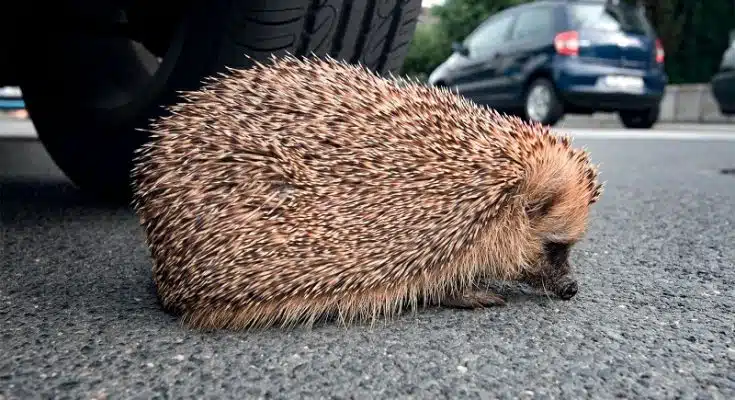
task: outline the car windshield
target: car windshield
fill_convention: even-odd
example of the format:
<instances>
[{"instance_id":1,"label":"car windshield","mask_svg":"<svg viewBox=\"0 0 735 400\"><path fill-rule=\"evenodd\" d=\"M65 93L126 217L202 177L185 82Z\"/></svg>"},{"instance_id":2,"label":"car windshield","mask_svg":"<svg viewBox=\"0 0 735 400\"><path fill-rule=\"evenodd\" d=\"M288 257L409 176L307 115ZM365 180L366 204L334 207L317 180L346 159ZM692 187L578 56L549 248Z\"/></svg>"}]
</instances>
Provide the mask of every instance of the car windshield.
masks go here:
<instances>
[{"instance_id":1,"label":"car windshield","mask_svg":"<svg viewBox=\"0 0 735 400\"><path fill-rule=\"evenodd\" d=\"M572 19L572 23L576 29L585 28L615 32L635 33L651 35L653 30L641 8L632 5L620 4L614 5L609 3L607 4L575 4L570 7L570 15Z\"/></svg>"}]
</instances>

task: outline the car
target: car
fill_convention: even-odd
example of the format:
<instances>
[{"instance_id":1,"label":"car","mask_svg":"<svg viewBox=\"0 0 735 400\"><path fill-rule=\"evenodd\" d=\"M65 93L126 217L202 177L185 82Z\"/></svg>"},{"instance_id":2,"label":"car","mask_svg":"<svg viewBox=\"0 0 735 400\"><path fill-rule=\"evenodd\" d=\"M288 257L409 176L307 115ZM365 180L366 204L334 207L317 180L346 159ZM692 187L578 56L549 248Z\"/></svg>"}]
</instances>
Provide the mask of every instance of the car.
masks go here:
<instances>
[{"instance_id":1,"label":"car","mask_svg":"<svg viewBox=\"0 0 735 400\"><path fill-rule=\"evenodd\" d=\"M477 103L547 125L554 125L566 114L590 114L596 112L616 112L624 125L629 128L651 128L657 121L668 78L664 68L665 54L663 46L640 4L609 0L541 0L508 8L488 17L461 42L453 43L453 53L429 75L429 85L448 87Z\"/></svg>"},{"instance_id":2,"label":"car","mask_svg":"<svg viewBox=\"0 0 735 400\"><path fill-rule=\"evenodd\" d=\"M735 30L730 32L730 44L723 54L719 68L712 78L710 83L713 96L720 109L721 113L727 116L731 116L735 115Z\"/></svg>"},{"instance_id":3,"label":"car","mask_svg":"<svg viewBox=\"0 0 735 400\"><path fill-rule=\"evenodd\" d=\"M273 56L326 56L352 63L359 63L376 72L386 75L399 72L406 55L421 11L421 0L183 0L82 0L40 3L36 0L22 2L11 2L3 10L2 36L7 39L0 50L0 86L18 86L22 90L24 102L39 139L58 167L82 190L99 197L128 202L131 198L130 177L135 150L149 138L145 130L150 121L167 113L167 107L180 99L180 92L199 89L206 78L230 68L247 68L257 61L266 62Z\"/></svg>"},{"instance_id":4,"label":"car","mask_svg":"<svg viewBox=\"0 0 735 400\"><path fill-rule=\"evenodd\" d=\"M22 97L22 92L19 87L15 86L6 86L4 87L0 87L0 111L13 111L22 110L26 107Z\"/></svg>"}]
</instances>

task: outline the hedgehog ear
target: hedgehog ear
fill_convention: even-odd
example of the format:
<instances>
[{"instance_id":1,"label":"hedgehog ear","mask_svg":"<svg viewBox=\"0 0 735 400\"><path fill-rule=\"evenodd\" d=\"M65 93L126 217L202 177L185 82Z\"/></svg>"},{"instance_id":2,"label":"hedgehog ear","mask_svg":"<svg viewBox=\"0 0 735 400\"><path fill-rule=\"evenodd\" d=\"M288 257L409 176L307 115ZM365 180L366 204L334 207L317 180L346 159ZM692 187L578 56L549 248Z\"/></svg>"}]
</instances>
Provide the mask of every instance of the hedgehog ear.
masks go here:
<instances>
[{"instance_id":1,"label":"hedgehog ear","mask_svg":"<svg viewBox=\"0 0 735 400\"><path fill-rule=\"evenodd\" d=\"M531 220L541 218L549 213L556 202L557 197L554 193L549 193L541 197L533 200L532 200L527 204L525 209L526 213Z\"/></svg>"}]
</instances>

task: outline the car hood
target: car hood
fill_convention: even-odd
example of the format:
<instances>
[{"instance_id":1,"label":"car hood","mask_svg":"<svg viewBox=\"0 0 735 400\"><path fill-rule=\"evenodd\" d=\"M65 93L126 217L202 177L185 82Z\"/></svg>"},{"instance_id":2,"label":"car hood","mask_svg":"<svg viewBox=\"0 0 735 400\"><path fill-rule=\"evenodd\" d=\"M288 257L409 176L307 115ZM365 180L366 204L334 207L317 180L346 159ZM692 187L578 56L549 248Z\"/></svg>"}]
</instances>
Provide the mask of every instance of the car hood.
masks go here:
<instances>
[{"instance_id":1,"label":"car hood","mask_svg":"<svg viewBox=\"0 0 735 400\"><path fill-rule=\"evenodd\" d=\"M430 73L428 80L428 82L432 85L436 84L437 81L442 80L446 80L448 76L455 67L462 56L456 53L453 53Z\"/></svg>"}]
</instances>

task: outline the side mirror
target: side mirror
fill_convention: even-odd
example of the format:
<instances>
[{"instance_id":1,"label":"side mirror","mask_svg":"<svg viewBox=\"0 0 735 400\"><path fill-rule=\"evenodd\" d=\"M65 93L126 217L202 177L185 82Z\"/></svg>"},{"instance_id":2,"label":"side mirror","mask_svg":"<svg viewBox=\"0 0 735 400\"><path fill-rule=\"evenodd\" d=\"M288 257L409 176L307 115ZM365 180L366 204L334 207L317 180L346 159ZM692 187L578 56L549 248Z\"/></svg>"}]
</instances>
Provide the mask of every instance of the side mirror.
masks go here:
<instances>
[{"instance_id":1,"label":"side mirror","mask_svg":"<svg viewBox=\"0 0 735 400\"><path fill-rule=\"evenodd\" d=\"M469 53L469 49L463 44L459 42L453 42L452 45L452 50L457 53L461 54L463 56L467 56Z\"/></svg>"}]
</instances>

